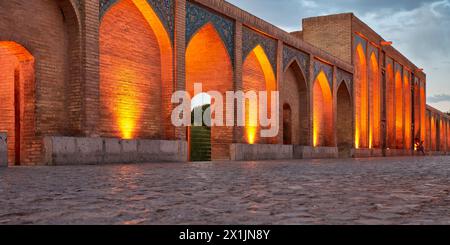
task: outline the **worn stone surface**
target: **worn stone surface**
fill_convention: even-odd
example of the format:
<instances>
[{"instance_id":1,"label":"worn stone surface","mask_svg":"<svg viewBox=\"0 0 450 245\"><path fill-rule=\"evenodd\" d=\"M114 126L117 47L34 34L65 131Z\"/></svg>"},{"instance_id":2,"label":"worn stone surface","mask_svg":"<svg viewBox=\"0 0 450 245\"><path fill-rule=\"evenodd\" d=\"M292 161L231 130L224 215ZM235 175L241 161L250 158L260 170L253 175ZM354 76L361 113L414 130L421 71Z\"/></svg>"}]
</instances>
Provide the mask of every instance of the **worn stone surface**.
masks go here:
<instances>
[{"instance_id":1,"label":"worn stone surface","mask_svg":"<svg viewBox=\"0 0 450 245\"><path fill-rule=\"evenodd\" d=\"M450 224L449 206L450 202L450 156L437 157L352 159L340 160L291 160L256 162L231 162L186 164L176 163L159 164L41 167L16 167L0 169L0 224L446 224Z\"/></svg>"}]
</instances>

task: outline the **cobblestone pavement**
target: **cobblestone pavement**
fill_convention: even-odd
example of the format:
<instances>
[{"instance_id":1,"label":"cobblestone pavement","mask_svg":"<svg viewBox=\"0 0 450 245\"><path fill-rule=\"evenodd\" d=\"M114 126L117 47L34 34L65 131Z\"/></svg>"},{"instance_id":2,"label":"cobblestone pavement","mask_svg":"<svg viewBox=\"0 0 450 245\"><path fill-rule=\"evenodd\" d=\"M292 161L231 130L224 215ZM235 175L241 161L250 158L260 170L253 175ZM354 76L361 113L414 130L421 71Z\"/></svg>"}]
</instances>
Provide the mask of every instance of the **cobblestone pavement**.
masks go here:
<instances>
[{"instance_id":1,"label":"cobblestone pavement","mask_svg":"<svg viewBox=\"0 0 450 245\"><path fill-rule=\"evenodd\" d=\"M91 166L37 167L0 168L0 224L450 224L450 156L445 157L359 159L353 160L307 160L252 162L243 163L231 162L214 163L114 165Z\"/></svg>"}]
</instances>

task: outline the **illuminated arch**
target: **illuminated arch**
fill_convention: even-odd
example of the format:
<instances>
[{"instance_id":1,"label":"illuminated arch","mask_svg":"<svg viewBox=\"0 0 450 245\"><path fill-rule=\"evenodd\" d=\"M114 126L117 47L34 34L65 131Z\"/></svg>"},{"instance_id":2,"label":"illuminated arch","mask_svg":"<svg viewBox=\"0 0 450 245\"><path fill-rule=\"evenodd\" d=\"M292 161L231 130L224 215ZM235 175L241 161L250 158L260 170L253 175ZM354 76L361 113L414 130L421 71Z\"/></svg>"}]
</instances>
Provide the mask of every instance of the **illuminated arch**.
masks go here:
<instances>
[{"instance_id":1,"label":"illuminated arch","mask_svg":"<svg viewBox=\"0 0 450 245\"><path fill-rule=\"evenodd\" d=\"M413 108L411 94L411 87L410 80L409 76L407 72L404 72L403 81L404 107L404 143L405 149L409 150L410 149L412 148L412 111Z\"/></svg>"},{"instance_id":2,"label":"illuminated arch","mask_svg":"<svg viewBox=\"0 0 450 245\"><path fill-rule=\"evenodd\" d=\"M276 91L277 87L275 76L270 62L263 48L258 44L249 54L246 58L243 64L243 87L245 92L254 91L257 93L260 91L268 91L268 103L267 107L268 111L268 115L270 118L270 110L271 92ZM258 125L258 108L250 108L247 100L246 107L246 120L245 135L247 143L251 144L258 143L272 143L270 139L263 139L259 137L259 133L260 129Z\"/></svg>"},{"instance_id":3,"label":"illuminated arch","mask_svg":"<svg viewBox=\"0 0 450 245\"><path fill-rule=\"evenodd\" d=\"M172 45L168 34L160 20L146 0L122 0L112 5L103 16L100 27L100 95L101 133L106 136L120 137L125 139L138 138L170 138L173 133L173 129L170 123L171 104L170 99L173 87Z\"/></svg>"},{"instance_id":4,"label":"illuminated arch","mask_svg":"<svg viewBox=\"0 0 450 245\"><path fill-rule=\"evenodd\" d=\"M367 70L367 63L365 53L362 44L358 44L356 49L355 68L355 76L356 82L355 86L356 90L355 101L355 148L364 148L368 147L367 140L368 132L368 93Z\"/></svg>"},{"instance_id":5,"label":"illuminated arch","mask_svg":"<svg viewBox=\"0 0 450 245\"><path fill-rule=\"evenodd\" d=\"M369 75L370 79L370 107L369 111L370 116L369 129L369 148L380 148L380 134L381 114L380 109L381 111L381 89L379 77L379 72L378 61L375 53L372 53L370 59L370 71Z\"/></svg>"},{"instance_id":6,"label":"illuminated arch","mask_svg":"<svg viewBox=\"0 0 450 245\"><path fill-rule=\"evenodd\" d=\"M396 148L401 149L403 148L403 109L404 111L403 104L403 82L402 75L400 71L395 72L395 126Z\"/></svg>"},{"instance_id":7,"label":"illuminated arch","mask_svg":"<svg viewBox=\"0 0 450 245\"><path fill-rule=\"evenodd\" d=\"M0 41L0 110L3 114L0 118L0 131L6 131L8 135L8 165L18 165L29 162L28 156L31 150L31 144L33 143L35 126L35 75L34 64L35 60L28 50L16 42L6 41Z\"/></svg>"},{"instance_id":8,"label":"illuminated arch","mask_svg":"<svg viewBox=\"0 0 450 245\"><path fill-rule=\"evenodd\" d=\"M217 91L221 93L224 99L226 91L233 91L233 70L232 63L225 45L218 32L212 23L208 23L201 27L189 42L186 51L186 90L194 97L194 83L202 83L202 91ZM229 149L232 142L233 127L213 127L211 129L211 145L212 151L211 156L212 160L230 159ZM215 119L215 114L211 116ZM211 106L214 107L213 101ZM225 110L222 114L225 115ZM211 108L214 110L217 108Z\"/></svg>"},{"instance_id":9,"label":"illuminated arch","mask_svg":"<svg viewBox=\"0 0 450 245\"><path fill-rule=\"evenodd\" d=\"M388 148L394 148L395 146L396 133L395 114L395 88L394 73L392 64L388 64L386 70L386 80L387 78L386 85L387 83L386 88L387 89L386 94L387 97L386 102L386 106L387 128Z\"/></svg>"},{"instance_id":10,"label":"illuminated arch","mask_svg":"<svg viewBox=\"0 0 450 245\"><path fill-rule=\"evenodd\" d=\"M323 146L332 146L333 142L333 116L332 105L333 101L328 79L323 71L321 71L316 78L314 82L313 91L313 143L314 147Z\"/></svg>"},{"instance_id":11,"label":"illuminated arch","mask_svg":"<svg viewBox=\"0 0 450 245\"><path fill-rule=\"evenodd\" d=\"M292 117L292 144L297 145L309 145L309 118L310 120L309 111L309 92L306 80L303 72L300 67L299 63L297 59L293 59L289 64L285 70L283 78L283 83L280 87L280 104L287 103L290 105L293 112Z\"/></svg>"}]
</instances>

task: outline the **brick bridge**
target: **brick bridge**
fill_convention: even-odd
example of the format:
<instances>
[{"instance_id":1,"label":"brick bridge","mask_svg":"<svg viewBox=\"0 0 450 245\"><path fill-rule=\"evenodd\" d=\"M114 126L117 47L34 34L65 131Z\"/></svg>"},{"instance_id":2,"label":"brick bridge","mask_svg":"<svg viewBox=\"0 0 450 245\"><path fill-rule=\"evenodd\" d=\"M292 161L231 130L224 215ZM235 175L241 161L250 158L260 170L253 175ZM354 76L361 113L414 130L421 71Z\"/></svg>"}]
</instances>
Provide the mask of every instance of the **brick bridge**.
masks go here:
<instances>
[{"instance_id":1,"label":"brick bridge","mask_svg":"<svg viewBox=\"0 0 450 245\"><path fill-rule=\"evenodd\" d=\"M193 83L201 81L205 91L280 91L279 111L281 128L276 138L259 138L260 127L211 127L211 156L213 160L241 160L336 157L360 157L413 154L414 138L424 140L427 151L437 155L450 152L450 122L448 116L426 105L426 75L389 43L351 13L303 19L302 31L288 33L222 0L10 0L0 2L0 131L8 132L7 151L10 165L60 164L78 164L112 162L189 161L189 128L172 126L170 118L174 106L170 100L173 91L186 90L193 94Z\"/></svg>"}]
</instances>

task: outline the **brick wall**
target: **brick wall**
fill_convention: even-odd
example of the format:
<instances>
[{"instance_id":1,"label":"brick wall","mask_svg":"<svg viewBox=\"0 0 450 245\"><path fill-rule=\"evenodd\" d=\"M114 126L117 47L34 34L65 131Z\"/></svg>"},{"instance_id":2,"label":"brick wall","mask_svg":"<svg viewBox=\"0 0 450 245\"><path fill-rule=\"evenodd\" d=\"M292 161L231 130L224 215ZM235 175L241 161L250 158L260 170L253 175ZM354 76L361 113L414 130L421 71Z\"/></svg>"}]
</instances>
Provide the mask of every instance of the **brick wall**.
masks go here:
<instances>
[{"instance_id":1,"label":"brick wall","mask_svg":"<svg viewBox=\"0 0 450 245\"><path fill-rule=\"evenodd\" d=\"M351 50L352 52L352 40L351 42L352 32L351 22L352 14L337 14L339 15L334 15L319 17L315 17L304 19L302 23L303 29L302 34L303 40L335 56L348 63L352 63Z\"/></svg>"},{"instance_id":2,"label":"brick wall","mask_svg":"<svg viewBox=\"0 0 450 245\"><path fill-rule=\"evenodd\" d=\"M288 104L291 110L291 115L292 119L291 124L292 129L291 132L292 144L297 145L308 145L308 141L309 127L308 122L309 118L308 111L308 95L306 86L306 82L298 65L294 61L285 72L283 78L284 78L280 86L280 106L283 106L284 104Z\"/></svg>"}]
</instances>

